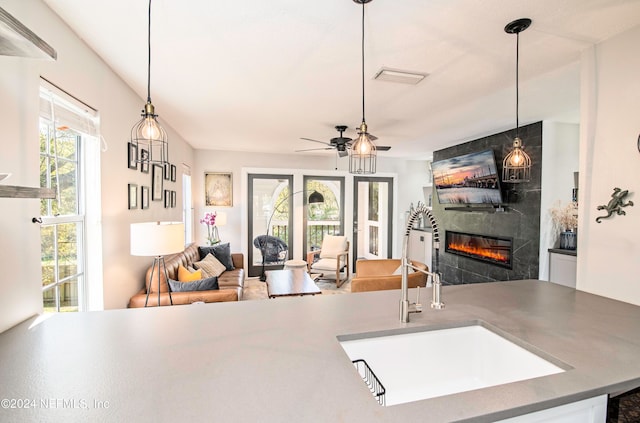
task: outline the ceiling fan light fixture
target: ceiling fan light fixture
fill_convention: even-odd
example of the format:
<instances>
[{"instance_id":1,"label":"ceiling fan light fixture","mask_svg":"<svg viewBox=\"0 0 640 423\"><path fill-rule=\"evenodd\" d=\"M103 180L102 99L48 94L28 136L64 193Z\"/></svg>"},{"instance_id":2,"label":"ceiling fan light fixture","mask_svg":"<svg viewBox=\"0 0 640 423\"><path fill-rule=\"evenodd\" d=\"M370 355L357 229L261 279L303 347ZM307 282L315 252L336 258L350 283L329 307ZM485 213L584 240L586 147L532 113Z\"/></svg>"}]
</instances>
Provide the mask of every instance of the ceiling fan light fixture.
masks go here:
<instances>
[{"instance_id":1,"label":"ceiling fan light fixture","mask_svg":"<svg viewBox=\"0 0 640 423\"><path fill-rule=\"evenodd\" d=\"M530 26L532 22L531 19L523 18L510 22L505 26L504 31L509 34L516 34L516 135L513 141L512 149L505 157L503 161L503 168L502 181L509 183L518 183L529 182L530 178L532 162L528 154L524 151L521 139L519 135L519 34Z\"/></svg>"},{"instance_id":2,"label":"ceiling fan light fixture","mask_svg":"<svg viewBox=\"0 0 640 423\"><path fill-rule=\"evenodd\" d=\"M141 118L132 128L130 138L130 142L134 146L137 153L136 162L141 163L166 165L169 161L168 156L168 138L166 132L157 120L158 115L155 112L155 108L151 101L150 88L151 46L150 38L151 30L151 0L149 0L148 17L148 64L147 87L147 101L141 114Z\"/></svg>"},{"instance_id":3,"label":"ceiling fan light fixture","mask_svg":"<svg viewBox=\"0 0 640 423\"><path fill-rule=\"evenodd\" d=\"M358 133L358 137L351 145L348 150L349 156L349 172L353 174L376 174L376 149L375 145L372 141L367 129L365 118L365 88L364 65L364 39L365 33L364 29L365 9L365 4L372 0L352 0L358 4L362 4L362 25L361 48L361 60L362 66L361 70L362 82L362 121Z\"/></svg>"}]
</instances>

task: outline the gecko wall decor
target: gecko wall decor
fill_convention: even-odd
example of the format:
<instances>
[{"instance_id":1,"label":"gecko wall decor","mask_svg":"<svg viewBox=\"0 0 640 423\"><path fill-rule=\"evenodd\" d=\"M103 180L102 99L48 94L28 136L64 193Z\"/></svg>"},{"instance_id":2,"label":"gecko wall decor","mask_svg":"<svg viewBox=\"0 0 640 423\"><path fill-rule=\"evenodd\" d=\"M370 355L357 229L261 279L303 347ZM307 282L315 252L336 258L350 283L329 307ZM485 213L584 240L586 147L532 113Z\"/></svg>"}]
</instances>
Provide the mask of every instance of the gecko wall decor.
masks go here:
<instances>
[{"instance_id":1,"label":"gecko wall decor","mask_svg":"<svg viewBox=\"0 0 640 423\"><path fill-rule=\"evenodd\" d=\"M618 215L626 215L626 212L621 208L634 205L632 201L624 202L624 198L629 194L629 190L622 190L616 187L613 192L611 196L611 200L605 205L601 205L597 206L597 210L606 210L608 215L596 217L596 223L601 223L601 220L610 217L615 213Z\"/></svg>"}]
</instances>

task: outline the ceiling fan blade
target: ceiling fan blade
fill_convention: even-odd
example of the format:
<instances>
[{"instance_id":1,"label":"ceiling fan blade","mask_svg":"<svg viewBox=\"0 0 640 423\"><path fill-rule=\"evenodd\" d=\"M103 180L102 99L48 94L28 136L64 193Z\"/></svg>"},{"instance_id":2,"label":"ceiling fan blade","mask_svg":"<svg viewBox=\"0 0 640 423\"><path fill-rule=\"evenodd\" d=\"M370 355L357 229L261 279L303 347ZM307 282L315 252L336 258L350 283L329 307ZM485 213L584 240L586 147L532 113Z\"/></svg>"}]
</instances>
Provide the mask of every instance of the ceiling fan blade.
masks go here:
<instances>
[{"instance_id":1,"label":"ceiling fan blade","mask_svg":"<svg viewBox=\"0 0 640 423\"><path fill-rule=\"evenodd\" d=\"M391 146L376 146L376 150L381 151L389 151L391 148Z\"/></svg>"},{"instance_id":2,"label":"ceiling fan blade","mask_svg":"<svg viewBox=\"0 0 640 423\"><path fill-rule=\"evenodd\" d=\"M326 145L331 146L331 144L325 142L312 139L308 138L305 138L301 137L300 139L304 140L309 141L320 143Z\"/></svg>"},{"instance_id":3,"label":"ceiling fan blade","mask_svg":"<svg viewBox=\"0 0 640 423\"><path fill-rule=\"evenodd\" d=\"M332 150L335 148L331 147L327 147L325 148L317 148L309 149L295 150L295 152L300 152L315 151L328 150Z\"/></svg>"}]
</instances>

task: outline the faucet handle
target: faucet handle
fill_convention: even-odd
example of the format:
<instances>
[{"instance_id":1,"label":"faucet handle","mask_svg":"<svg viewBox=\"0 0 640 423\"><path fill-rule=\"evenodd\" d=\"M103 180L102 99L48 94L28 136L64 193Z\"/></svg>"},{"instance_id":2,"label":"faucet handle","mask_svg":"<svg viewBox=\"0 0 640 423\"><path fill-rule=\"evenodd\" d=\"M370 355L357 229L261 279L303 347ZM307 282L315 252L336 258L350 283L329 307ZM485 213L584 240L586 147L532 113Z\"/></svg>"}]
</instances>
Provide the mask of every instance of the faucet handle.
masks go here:
<instances>
[{"instance_id":1,"label":"faucet handle","mask_svg":"<svg viewBox=\"0 0 640 423\"><path fill-rule=\"evenodd\" d=\"M415 304L415 308L416 312L421 312L422 310L422 305L420 302L420 286L417 286L417 296Z\"/></svg>"}]
</instances>

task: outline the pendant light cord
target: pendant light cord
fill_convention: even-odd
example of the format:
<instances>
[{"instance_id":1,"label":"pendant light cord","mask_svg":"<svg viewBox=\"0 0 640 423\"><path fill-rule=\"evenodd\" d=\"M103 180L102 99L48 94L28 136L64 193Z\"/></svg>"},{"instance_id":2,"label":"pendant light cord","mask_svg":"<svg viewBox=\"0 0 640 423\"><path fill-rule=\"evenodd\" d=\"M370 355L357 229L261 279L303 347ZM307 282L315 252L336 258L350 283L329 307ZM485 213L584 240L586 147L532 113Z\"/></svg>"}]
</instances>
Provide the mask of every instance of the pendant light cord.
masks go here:
<instances>
[{"instance_id":1,"label":"pendant light cord","mask_svg":"<svg viewBox=\"0 0 640 423\"><path fill-rule=\"evenodd\" d=\"M516 47L516 137L519 138L519 31L516 35L517 40Z\"/></svg>"},{"instance_id":2,"label":"pendant light cord","mask_svg":"<svg viewBox=\"0 0 640 423\"><path fill-rule=\"evenodd\" d=\"M363 124L365 121L365 75L364 66L365 62L364 53L364 43L365 31L364 27L365 23L365 1L362 4L362 26L361 49L362 73L362 118Z\"/></svg>"},{"instance_id":3,"label":"pendant light cord","mask_svg":"<svg viewBox=\"0 0 640 423\"><path fill-rule=\"evenodd\" d=\"M150 39L151 33L151 0L149 0L148 15L148 73L147 96L147 102L149 103L151 102L150 91L150 78L151 56L151 43Z\"/></svg>"}]
</instances>

